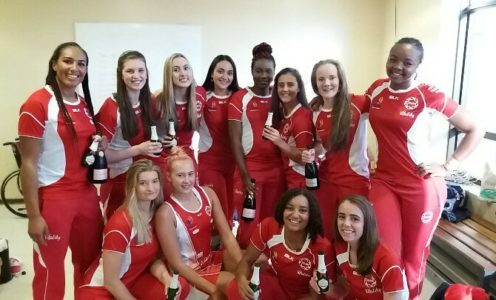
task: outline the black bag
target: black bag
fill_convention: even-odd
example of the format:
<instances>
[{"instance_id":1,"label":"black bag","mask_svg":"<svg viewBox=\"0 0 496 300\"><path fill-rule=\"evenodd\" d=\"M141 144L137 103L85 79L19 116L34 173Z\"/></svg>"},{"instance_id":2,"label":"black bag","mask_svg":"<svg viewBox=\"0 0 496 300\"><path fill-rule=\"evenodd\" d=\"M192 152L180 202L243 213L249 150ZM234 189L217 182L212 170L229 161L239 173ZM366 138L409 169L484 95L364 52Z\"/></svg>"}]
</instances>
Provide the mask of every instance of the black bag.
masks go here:
<instances>
[{"instance_id":1,"label":"black bag","mask_svg":"<svg viewBox=\"0 0 496 300\"><path fill-rule=\"evenodd\" d=\"M0 276L0 284L6 283L12 279L12 276L10 268L9 250L8 246L8 242L6 239L0 238L0 259L1 263Z\"/></svg>"},{"instance_id":2,"label":"black bag","mask_svg":"<svg viewBox=\"0 0 496 300\"><path fill-rule=\"evenodd\" d=\"M467 200L466 193L460 185L448 182L447 185L447 200L443 209L442 216L444 218L451 222L455 223L463 220L470 217L470 211L466 208L467 204Z\"/></svg>"}]
</instances>

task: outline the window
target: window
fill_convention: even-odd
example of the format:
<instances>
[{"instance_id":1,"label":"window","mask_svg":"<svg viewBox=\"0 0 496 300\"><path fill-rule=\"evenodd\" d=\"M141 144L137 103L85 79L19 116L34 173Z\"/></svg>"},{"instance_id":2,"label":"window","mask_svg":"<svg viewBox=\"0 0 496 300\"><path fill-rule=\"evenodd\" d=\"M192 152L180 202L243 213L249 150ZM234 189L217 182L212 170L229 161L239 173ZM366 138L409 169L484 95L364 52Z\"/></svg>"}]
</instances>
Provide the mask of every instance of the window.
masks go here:
<instances>
[{"instance_id":1,"label":"window","mask_svg":"<svg viewBox=\"0 0 496 300\"><path fill-rule=\"evenodd\" d=\"M486 162L495 163L496 159L496 40L496 1L469 1L469 5L462 12L460 16L460 25L457 61L457 67L455 77L455 99L481 121L487 131L484 139L474 152L463 162L463 168L471 175L478 178L482 177ZM459 143L464 135L451 128L448 152L452 152Z\"/></svg>"}]
</instances>

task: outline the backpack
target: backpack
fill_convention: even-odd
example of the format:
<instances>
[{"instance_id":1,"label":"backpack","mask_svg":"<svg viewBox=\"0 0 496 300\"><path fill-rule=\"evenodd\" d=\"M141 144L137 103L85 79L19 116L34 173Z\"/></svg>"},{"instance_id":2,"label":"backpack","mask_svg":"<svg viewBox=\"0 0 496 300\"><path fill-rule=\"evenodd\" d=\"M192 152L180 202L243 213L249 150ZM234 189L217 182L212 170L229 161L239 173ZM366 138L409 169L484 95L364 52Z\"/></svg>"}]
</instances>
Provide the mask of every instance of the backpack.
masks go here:
<instances>
[{"instance_id":1,"label":"backpack","mask_svg":"<svg viewBox=\"0 0 496 300\"><path fill-rule=\"evenodd\" d=\"M447 200L443 209L442 213L442 217L446 219L451 222L455 223L463 220L470 217L470 211L466 208L467 204L467 200L466 193L460 185L448 182L447 185Z\"/></svg>"}]
</instances>

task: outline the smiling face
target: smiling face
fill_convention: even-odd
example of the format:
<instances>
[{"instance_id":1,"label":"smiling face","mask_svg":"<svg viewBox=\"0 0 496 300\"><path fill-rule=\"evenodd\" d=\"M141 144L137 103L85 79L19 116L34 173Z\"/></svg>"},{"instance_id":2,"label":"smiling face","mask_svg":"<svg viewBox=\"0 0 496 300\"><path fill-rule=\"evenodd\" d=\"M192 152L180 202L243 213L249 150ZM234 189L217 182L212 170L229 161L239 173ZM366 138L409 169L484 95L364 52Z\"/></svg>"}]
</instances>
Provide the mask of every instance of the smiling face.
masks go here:
<instances>
[{"instance_id":1,"label":"smiling face","mask_svg":"<svg viewBox=\"0 0 496 300\"><path fill-rule=\"evenodd\" d=\"M252 72L253 79L254 83L254 87L258 90L263 90L268 89L273 79L274 75L274 63L268 59L262 58L256 60L253 65Z\"/></svg>"},{"instance_id":2,"label":"smiling face","mask_svg":"<svg viewBox=\"0 0 496 300\"><path fill-rule=\"evenodd\" d=\"M196 181L196 174L192 159L182 159L174 161L170 167L170 171L167 176L170 182L175 193L182 194L191 192L192 188L193 188Z\"/></svg>"},{"instance_id":3,"label":"smiling face","mask_svg":"<svg viewBox=\"0 0 496 300\"><path fill-rule=\"evenodd\" d=\"M122 79L126 86L128 91L140 91L146 83L147 75L146 66L144 61L140 59L130 59L125 61L123 65L122 74Z\"/></svg>"},{"instance_id":4,"label":"smiling face","mask_svg":"<svg viewBox=\"0 0 496 300\"><path fill-rule=\"evenodd\" d=\"M234 74L233 67L230 62L224 60L217 63L211 75L211 78L214 84L214 92L219 95L224 95L228 93L228 89L233 80Z\"/></svg>"},{"instance_id":5,"label":"smiling face","mask_svg":"<svg viewBox=\"0 0 496 300\"><path fill-rule=\"evenodd\" d=\"M330 63L327 63L320 66L316 69L315 76L316 83L319 95L324 99L329 99L327 100L333 99L337 94L339 90L340 82L337 69L335 65Z\"/></svg>"},{"instance_id":6,"label":"smiling face","mask_svg":"<svg viewBox=\"0 0 496 300\"><path fill-rule=\"evenodd\" d=\"M83 51L79 48L74 46L70 46L61 50L60 54L56 61L52 62L52 68L56 73L56 79L61 90L62 91L66 90L69 91L75 91L76 87L82 82L85 77L87 73L87 58Z\"/></svg>"},{"instance_id":7,"label":"smiling face","mask_svg":"<svg viewBox=\"0 0 496 300\"><path fill-rule=\"evenodd\" d=\"M308 201L306 197L302 195L298 195L293 198L287 202L283 212L283 216L284 226L286 230L291 231L297 232L301 231L305 231L308 224L310 212L309 211L309 205Z\"/></svg>"},{"instance_id":8,"label":"smiling face","mask_svg":"<svg viewBox=\"0 0 496 300\"><path fill-rule=\"evenodd\" d=\"M136 195L139 201L151 202L157 198L159 194L161 187L159 177L157 171L144 171L138 175L138 180L136 188Z\"/></svg>"},{"instance_id":9,"label":"smiling face","mask_svg":"<svg viewBox=\"0 0 496 300\"><path fill-rule=\"evenodd\" d=\"M401 43L393 46L390 51L386 66L386 72L391 81L390 86L393 90L405 89L409 88L413 82L416 71L420 63L421 57L421 52L411 44Z\"/></svg>"},{"instance_id":10,"label":"smiling face","mask_svg":"<svg viewBox=\"0 0 496 300\"><path fill-rule=\"evenodd\" d=\"M339 233L344 241L350 243L353 247L357 247L362 236L364 228L364 217L363 213L357 205L353 204L349 200L344 200L339 206L338 210L337 221L337 228Z\"/></svg>"},{"instance_id":11,"label":"smiling face","mask_svg":"<svg viewBox=\"0 0 496 300\"><path fill-rule=\"evenodd\" d=\"M183 57L175 57L172 62L172 77L173 85L182 88L187 88L191 85L192 81L192 71L188 61Z\"/></svg>"},{"instance_id":12,"label":"smiling face","mask_svg":"<svg viewBox=\"0 0 496 300\"><path fill-rule=\"evenodd\" d=\"M278 97L283 104L287 104L298 101L296 99L299 90L300 92L298 85L296 77L290 73L285 73L287 74L279 75L276 85Z\"/></svg>"}]
</instances>

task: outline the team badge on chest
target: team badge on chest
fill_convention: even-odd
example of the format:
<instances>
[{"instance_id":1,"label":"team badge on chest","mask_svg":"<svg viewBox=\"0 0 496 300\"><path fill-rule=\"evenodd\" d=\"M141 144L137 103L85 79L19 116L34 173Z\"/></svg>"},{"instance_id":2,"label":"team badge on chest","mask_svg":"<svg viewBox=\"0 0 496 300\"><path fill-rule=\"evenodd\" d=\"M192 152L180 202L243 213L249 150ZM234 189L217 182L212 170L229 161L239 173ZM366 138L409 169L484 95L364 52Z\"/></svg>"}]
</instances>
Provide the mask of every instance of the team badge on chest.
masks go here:
<instances>
[{"instance_id":1,"label":"team badge on chest","mask_svg":"<svg viewBox=\"0 0 496 300\"><path fill-rule=\"evenodd\" d=\"M409 110L413 110L417 108L419 104L419 102L417 98L413 97L410 97L406 99L404 103L404 107Z\"/></svg>"},{"instance_id":2,"label":"team badge on chest","mask_svg":"<svg viewBox=\"0 0 496 300\"><path fill-rule=\"evenodd\" d=\"M298 262L301 269L305 270L306 271L310 270L310 269L312 265L310 259L309 259L305 257L304 258L300 258Z\"/></svg>"}]
</instances>

